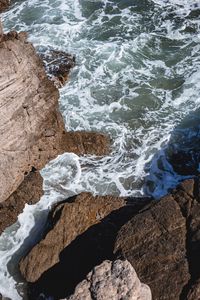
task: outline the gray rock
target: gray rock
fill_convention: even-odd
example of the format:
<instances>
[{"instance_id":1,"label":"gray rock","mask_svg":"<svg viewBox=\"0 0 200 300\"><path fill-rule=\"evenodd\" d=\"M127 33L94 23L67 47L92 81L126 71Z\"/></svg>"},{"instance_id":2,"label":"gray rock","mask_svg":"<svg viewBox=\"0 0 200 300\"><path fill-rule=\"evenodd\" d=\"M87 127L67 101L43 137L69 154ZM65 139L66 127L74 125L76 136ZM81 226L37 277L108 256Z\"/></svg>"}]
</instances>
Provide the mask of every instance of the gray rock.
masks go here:
<instances>
[{"instance_id":1,"label":"gray rock","mask_svg":"<svg viewBox=\"0 0 200 300\"><path fill-rule=\"evenodd\" d=\"M109 261L105 261L100 265L96 267L88 274L86 279L81 282L76 288L74 294L67 298L67 300L82 300L80 299L89 300L152 300L150 288L146 285L140 282L134 269L128 261L117 260L113 262Z\"/></svg>"}]
</instances>

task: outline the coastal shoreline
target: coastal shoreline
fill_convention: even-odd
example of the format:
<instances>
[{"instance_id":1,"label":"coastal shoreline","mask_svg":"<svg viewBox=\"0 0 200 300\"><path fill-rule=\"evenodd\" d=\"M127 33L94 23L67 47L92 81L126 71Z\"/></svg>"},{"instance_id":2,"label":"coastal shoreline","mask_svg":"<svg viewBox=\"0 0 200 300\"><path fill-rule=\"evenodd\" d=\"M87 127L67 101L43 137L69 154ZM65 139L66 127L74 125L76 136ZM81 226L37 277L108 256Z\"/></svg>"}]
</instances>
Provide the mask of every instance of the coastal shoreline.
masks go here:
<instances>
[{"instance_id":1,"label":"coastal shoreline","mask_svg":"<svg viewBox=\"0 0 200 300\"><path fill-rule=\"evenodd\" d=\"M140 300L197 300L200 292L200 268L198 256L200 249L200 180L197 175L193 179L185 180L167 195L157 201L150 198L123 198L111 196L94 196L89 193L82 193L54 205L49 213L44 232L36 243L29 248L19 262L19 269L27 285L28 300L37 299L42 295L56 299L80 300L85 299L107 300L107 288L116 300L125 297L129 300L136 296ZM102 157L108 154L111 148L110 138L103 133L87 132L67 132L58 106L59 92L57 86L62 86L68 78L70 68L74 66L73 56L66 55L71 61L68 66L61 66L62 75L56 74L52 81L47 77L43 62L27 39L27 33L10 32L4 35L0 25L0 54L2 67L0 77L0 97L1 113L0 131L2 138L0 145L0 160L2 164L0 171L1 180L0 187L0 233L15 222L26 204L34 204L39 201L43 194L43 180L39 172L49 161L66 152L71 152L80 155L90 154Z\"/></svg>"}]
</instances>

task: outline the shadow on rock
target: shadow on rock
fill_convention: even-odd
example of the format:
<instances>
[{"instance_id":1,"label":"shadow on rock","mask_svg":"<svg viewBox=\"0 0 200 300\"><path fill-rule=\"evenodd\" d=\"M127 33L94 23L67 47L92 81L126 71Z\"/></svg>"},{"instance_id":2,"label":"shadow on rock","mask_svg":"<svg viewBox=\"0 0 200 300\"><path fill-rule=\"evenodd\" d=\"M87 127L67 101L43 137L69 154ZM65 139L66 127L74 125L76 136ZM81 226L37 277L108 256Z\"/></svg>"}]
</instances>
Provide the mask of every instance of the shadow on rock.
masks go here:
<instances>
[{"instance_id":1,"label":"shadow on rock","mask_svg":"<svg viewBox=\"0 0 200 300\"><path fill-rule=\"evenodd\" d=\"M175 187L182 181L189 178L199 175L200 171L199 167L200 159L200 108L194 112L192 112L187 116L184 119L173 131L170 138L169 142L160 150L155 154L149 165L146 165L146 169L149 174L146 178L146 182L145 187L146 194L150 194L159 199L162 196L166 194Z\"/></svg>"},{"instance_id":2,"label":"shadow on rock","mask_svg":"<svg viewBox=\"0 0 200 300\"><path fill-rule=\"evenodd\" d=\"M41 293L46 295L44 296L53 296L55 300L68 296L72 293L79 282L83 280L90 271L97 265L98 265L107 259L112 260L118 255L113 253L114 245L118 231L132 217L146 204L151 200L149 199L142 199L145 201L138 201L134 200L130 200L127 206L121 208L111 213L98 224L91 227L81 235L77 237L74 241L60 253L59 262L41 276L37 282L33 283L29 283L29 295L30 299L37 299Z\"/></svg>"}]
</instances>

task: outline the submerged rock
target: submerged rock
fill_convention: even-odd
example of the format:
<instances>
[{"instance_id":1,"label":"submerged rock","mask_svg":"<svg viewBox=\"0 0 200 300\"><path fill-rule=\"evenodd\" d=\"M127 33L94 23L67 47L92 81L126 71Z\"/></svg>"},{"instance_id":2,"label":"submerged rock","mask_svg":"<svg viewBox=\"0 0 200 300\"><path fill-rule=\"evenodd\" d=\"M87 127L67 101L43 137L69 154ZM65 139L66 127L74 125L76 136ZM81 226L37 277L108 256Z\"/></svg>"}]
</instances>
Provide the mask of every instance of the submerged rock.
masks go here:
<instances>
[{"instance_id":1,"label":"submerged rock","mask_svg":"<svg viewBox=\"0 0 200 300\"><path fill-rule=\"evenodd\" d=\"M193 180L191 179L184 182L169 195L160 200L159 202L142 211L123 226L118 235L115 245L115 252L127 259L131 262L141 280L148 284L152 291L153 299L168 299L172 300L183 299L194 299L187 296L191 287L200 276L200 264L199 260L200 246L200 226L199 179Z\"/></svg>"},{"instance_id":2,"label":"submerged rock","mask_svg":"<svg viewBox=\"0 0 200 300\"><path fill-rule=\"evenodd\" d=\"M32 45L26 41L26 34L14 32L2 36L0 44L0 104L1 108L0 113L0 133L1 137L0 144L0 175L1 179L0 186L0 202L6 200L16 189L21 184L24 179L25 174L29 173L33 167L36 169L40 169L52 158L58 155L60 142L63 136L64 128L64 124L61 115L58 111L58 99L59 95L58 91L54 85L47 77L42 62L36 53ZM47 135L48 130L54 133L51 136ZM43 150L43 155L40 154Z\"/></svg>"},{"instance_id":3,"label":"submerged rock","mask_svg":"<svg viewBox=\"0 0 200 300\"><path fill-rule=\"evenodd\" d=\"M79 235L66 247L62 251L59 256L59 262L42 274L40 278L36 282L28 284L28 289L29 299L33 300L37 299L38 295L43 294L47 297L52 297L56 299L64 298L69 296L73 293L75 288L81 281L85 279L88 273L96 266L100 264L105 260L113 261L115 258L113 251L116 236L120 228L147 203L151 199L126 199L127 205L114 210L96 224L91 226L85 231ZM116 200L118 204L119 199L113 197L113 206Z\"/></svg>"},{"instance_id":4,"label":"submerged rock","mask_svg":"<svg viewBox=\"0 0 200 300\"><path fill-rule=\"evenodd\" d=\"M117 260L113 262L109 261L105 261L100 265L96 267L88 274L86 279L79 284L76 288L74 294L65 300L78 300L82 299L87 300L119 300L123 299L130 300L152 300L150 288L146 285L141 283L135 271L131 265L128 261Z\"/></svg>"},{"instance_id":5,"label":"submerged rock","mask_svg":"<svg viewBox=\"0 0 200 300\"><path fill-rule=\"evenodd\" d=\"M109 154L110 150L110 144L111 142L108 136L104 134L95 132L83 132L79 131L81 132L66 132L63 137L61 144L61 148L66 152L72 152L78 155L91 154L99 156L103 156Z\"/></svg>"},{"instance_id":6,"label":"submerged rock","mask_svg":"<svg viewBox=\"0 0 200 300\"><path fill-rule=\"evenodd\" d=\"M58 88L63 86L66 82L68 80L68 76L70 71L75 65L75 56L64 52L62 51L50 50L40 55L44 62L44 65L48 74Z\"/></svg>"},{"instance_id":7,"label":"submerged rock","mask_svg":"<svg viewBox=\"0 0 200 300\"><path fill-rule=\"evenodd\" d=\"M125 201L122 199L110 196L97 196L95 197L88 193L83 193L66 201L66 202L56 205L50 214L49 218L50 228L48 232L44 237L28 254L20 263L20 270L24 278L29 282L36 282L44 272L59 262L61 253L76 237L80 235L90 227L95 224L96 224L114 210L115 210L125 205Z\"/></svg>"}]
</instances>

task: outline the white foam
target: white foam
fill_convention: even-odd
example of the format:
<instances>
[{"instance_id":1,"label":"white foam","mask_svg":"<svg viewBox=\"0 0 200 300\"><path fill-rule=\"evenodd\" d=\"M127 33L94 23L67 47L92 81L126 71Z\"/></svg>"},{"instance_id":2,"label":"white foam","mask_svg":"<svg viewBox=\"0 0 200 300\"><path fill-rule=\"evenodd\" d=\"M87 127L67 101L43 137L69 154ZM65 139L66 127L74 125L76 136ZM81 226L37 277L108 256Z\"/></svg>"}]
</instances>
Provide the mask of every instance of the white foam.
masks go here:
<instances>
[{"instance_id":1,"label":"white foam","mask_svg":"<svg viewBox=\"0 0 200 300\"><path fill-rule=\"evenodd\" d=\"M78 156L72 153L66 153L51 162L44 168L42 172L44 179L44 184L45 194L37 204L33 205L25 205L23 212L19 215L17 223L6 229L0 237L0 292L5 296L15 300L22 299L22 297L18 294L15 280L9 273L10 268L9 263L14 253L15 255L14 260L12 263L12 274L17 272L18 257L19 259L26 249L32 245L45 224L48 211L52 205L54 203L64 198L67 198L79 192L78 187L81 174L81 170ZM52 187L57 180L61 185L61 189L52 191ZM59 160L62 167L60 173L58 173L58 166ZM16 275L18 279L18 287L20 278Z\"/></svg>"}]
</instances>

